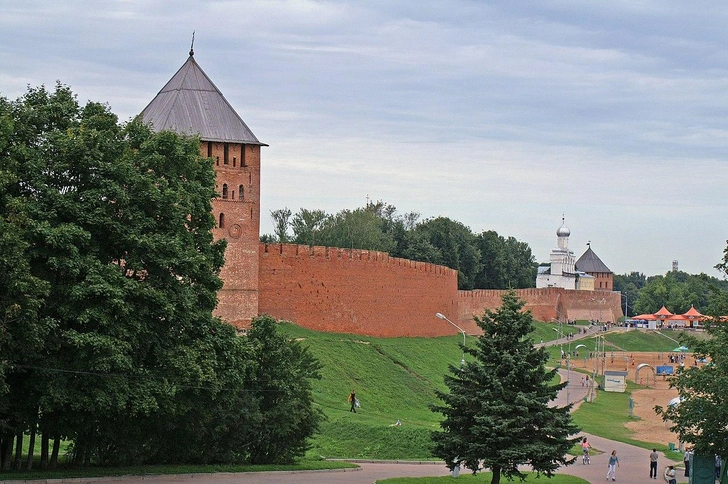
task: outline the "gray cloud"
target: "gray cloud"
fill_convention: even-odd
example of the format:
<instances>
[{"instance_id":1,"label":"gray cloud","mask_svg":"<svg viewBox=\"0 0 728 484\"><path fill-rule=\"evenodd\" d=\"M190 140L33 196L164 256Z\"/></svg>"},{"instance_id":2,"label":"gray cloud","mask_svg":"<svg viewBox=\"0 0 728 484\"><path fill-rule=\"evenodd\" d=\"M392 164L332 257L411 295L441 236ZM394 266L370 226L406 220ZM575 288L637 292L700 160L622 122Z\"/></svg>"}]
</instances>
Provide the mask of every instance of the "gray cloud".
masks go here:
<instances>
[{"instance_id":1,"label":"gray cloud","mask_svg":"<svg viewBox=\"0 0 728 484\"><path fill-rule=\"evenodd\" d=\"M53 84L57 78L74 88L81 100L107 101L123 121L139 113L184 61L194 29L196 59L259 138L271 146L263 151L263 213L282 207L322 208L330 212L362 205L368 196L429 216L447 215L479 231L491 229L529 242L539 260L547 260L563 212L572 231L572 246L579 254L587 241L614 272L665 273L676 258L684 271L713 273L726 245L726 134L728 45L724 28L728 15L726 8L666 1L628 2L503 2L494 6L468 0L448 2L312 1L84 1L62 2L0 0L0 94L11 98L23 94L26 85ZM262 228L269 233L273 227L263 215Z\"/></svg>"}]
</instances>

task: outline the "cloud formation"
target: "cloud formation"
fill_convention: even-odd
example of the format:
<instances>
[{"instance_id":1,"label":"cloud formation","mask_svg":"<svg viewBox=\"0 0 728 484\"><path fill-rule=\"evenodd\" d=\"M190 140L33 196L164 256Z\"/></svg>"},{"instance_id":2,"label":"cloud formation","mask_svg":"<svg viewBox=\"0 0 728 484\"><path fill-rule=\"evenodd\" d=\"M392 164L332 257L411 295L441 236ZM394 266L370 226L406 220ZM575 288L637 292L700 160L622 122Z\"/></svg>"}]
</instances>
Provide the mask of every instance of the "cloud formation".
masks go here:
<instances>
[{"instance_id":1,"label":"cloud formation","mask_svg":"<svg viewBox=\"0 0 728 484\"><path fill-rule=\"evenodd\" d=\"M280 208L319 208L332 212L365 204L367 196L428 217L444 215L465 223L474 231L493 230L529 243L539 261L547 261L563 213L572 232L571 246L579 256L588 242L612 271L664 274L677 259L683 271L718 275L712 268L721 258L728 239L725 166L727 147L728 75L727 8L672 1L618 2L504 2L492 6L471 0L445 2L313 1L91 1L57 2L0 0L0 95L13 98L24 93L26 85L53 84L57 79L71 86L81 99L106 102L125 120L139 113L185 60L194 29L196 59L261 141L271 145L262 152L262 231L273 231L265 213Z\"/></svg>"}]
</instances>

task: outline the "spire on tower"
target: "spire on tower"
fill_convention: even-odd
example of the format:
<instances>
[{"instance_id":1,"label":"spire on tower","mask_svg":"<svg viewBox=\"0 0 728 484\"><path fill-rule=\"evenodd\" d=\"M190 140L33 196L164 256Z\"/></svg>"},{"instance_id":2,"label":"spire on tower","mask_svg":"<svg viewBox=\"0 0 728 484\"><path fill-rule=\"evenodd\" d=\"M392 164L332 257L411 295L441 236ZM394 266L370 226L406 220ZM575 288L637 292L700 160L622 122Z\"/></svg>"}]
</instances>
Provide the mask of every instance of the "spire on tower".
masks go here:
<instances>
[{"instance_id":1,"label":"spire on tower","mask_svg":"<svg viewBox=\"0 0 728 484\"><path fill-rule=\"evenodd\" d=\"M194 41L195 31L193 31L192 38L191 47L189 53L190 56L194 56L194 51L193 49L194 45Z\"/></svg>"}]
</instances>

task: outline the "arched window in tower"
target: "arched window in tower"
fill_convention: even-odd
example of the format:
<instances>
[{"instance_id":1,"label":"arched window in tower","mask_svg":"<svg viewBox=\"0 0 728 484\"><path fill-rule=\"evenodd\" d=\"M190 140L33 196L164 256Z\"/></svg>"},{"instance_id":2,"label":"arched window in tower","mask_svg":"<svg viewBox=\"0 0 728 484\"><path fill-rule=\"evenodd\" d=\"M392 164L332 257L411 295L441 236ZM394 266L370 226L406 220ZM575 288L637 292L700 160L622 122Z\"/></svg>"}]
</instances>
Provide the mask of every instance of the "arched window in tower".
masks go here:
<instances>
[{"instance_id":1,"label":"arched window in tower","mask_svg":"<svg viewBox=\"0 0 728 484\"><path fill-rule=\"evenodd\" d=\"M215 166L219 166L219 156L214 157L216 158L215 164L217 165Z\"/></svg>"},{"instance_id":2,"label":"arched window in tower","mask_svg":"<svg viewBox=\"0 0 728 484\"><path fill-rule=\"evenodd\" d=\"M225 226L225 217L223 213L222 212L219 216L219 222L218 227L220 228L224 228Z\"/></svg>"},{"instance_id":3,"label":"arched window in tower","mask_svg":"<svg viewBox=\"0 0 728 484\"><path fill-rule=\"evenodd\" d=\"M236 158L237 157L233 156L233 167L236 167Z\"/></svg>"},{"instance_id":4,"label":"arched window in tower","mask_svg":"<svg viewBox=\"0 0 728 484\"><path fill-rule=\"evenodd\" d=\"M223 199L227 199L228 197L228 186L227 184L223 184L222 193L222 197Z\"/></svg>"},{"instance_id":5,"label":"arched window in tower","mask_svg":"<svg viewBox=\"0 0 728 484\"><path fill-rule=\"evenodd\" d=\"M239 200L244 200L244 186L239 184L238 191Z\"/></svg>"}]
</instances>

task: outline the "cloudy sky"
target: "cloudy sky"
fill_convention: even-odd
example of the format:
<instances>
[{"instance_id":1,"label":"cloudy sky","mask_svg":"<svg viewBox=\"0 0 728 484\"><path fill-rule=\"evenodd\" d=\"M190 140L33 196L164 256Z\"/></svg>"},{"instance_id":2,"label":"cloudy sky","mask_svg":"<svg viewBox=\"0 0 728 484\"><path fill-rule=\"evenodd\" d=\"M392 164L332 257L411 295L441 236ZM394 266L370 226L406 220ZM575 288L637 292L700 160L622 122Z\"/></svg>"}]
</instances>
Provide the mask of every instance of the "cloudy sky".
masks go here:
<instances>
[{"instance_id":1,"label":"cloudy sky","mask_svg":"<svg viewBox=\"0 0 728 484\"><path fill-rule=\"evenodd\" d=\"M395 205L400 213L416 211L424 217L448 216L479 232L488 229L529 243L538 261L547 261L563 214L571 231L570 246L579 257L588 243L615 274L638 270L648 275L667 273L676 259L682 271L720 275L712 267L722 259L728 236L728 29L728 7L719 2L649 1L428 1L412 0L302 1L0 0L0 95L15 99L30 85L53 85L57 79L73 88L80 100L107 102L123 121L139 113L186 60L194 30L195 58L260 140L270 145L262 154L262 232L273 231L267 213L281 207L323 209L330 213L365 205L367 198Z\"/></svg>"}]
</instances>

